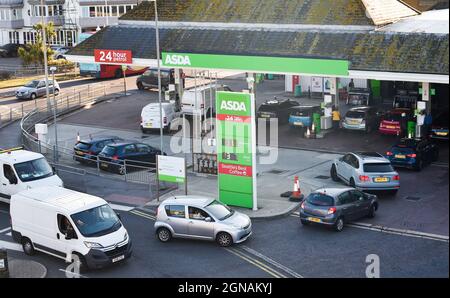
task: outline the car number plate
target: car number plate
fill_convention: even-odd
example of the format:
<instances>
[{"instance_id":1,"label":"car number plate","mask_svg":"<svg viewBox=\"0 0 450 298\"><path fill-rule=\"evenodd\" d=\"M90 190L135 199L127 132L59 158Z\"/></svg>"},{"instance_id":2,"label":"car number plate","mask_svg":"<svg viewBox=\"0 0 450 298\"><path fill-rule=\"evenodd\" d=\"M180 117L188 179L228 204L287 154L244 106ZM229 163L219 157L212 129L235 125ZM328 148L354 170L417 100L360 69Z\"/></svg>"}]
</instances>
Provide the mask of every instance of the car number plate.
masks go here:
<instances>
[{"instance_id":1,"label":"car number plate","mask_svg":"<svg viewBox=\"0 0 450 298\"><path fill-rule=\"evenodd\" d=\"M449 134L446 132L436 132L436 135L441 136L446 136Z\"/></svg>"},{"instance_id":2,"label":"car number plate","mask_svg":"<svg viewBox=\"0 0 450 298\"><path fill-rule=\"evenodd\" d=\"M394 126L385 126L389 129L396 129L396 127Z\"/></svg>"},{"instance_id":3,"label":"car number plate","mask_svg":"<svg viewBox=\"0 0 450 298\"><path fill-rule=\"evenodd\" d=\"M270 118L270 115L265 114L261 114L261 117L264 118Z\"/></svg>"},{"instance_id":4,"label":"car number plate","mask_svg":"<svg viewBox=\"0 0 450 298\"><path fill-rule=\"evenodd\" d=\"M320 223L321 221L321 219L312 217L309 217L308 220L313 222Z\"/></svg>"},{"instance_id":5,"label":"car number plate","mask_svg":"<svg viewBox=\"0 0 450 298\"><path fill-rule=\"evenodd\" d=\"M294 125L299 126L303 126L305 125L301 122L294 122Z\"/></svg>"},{"instance_id":6,"label":"car number plate","mask_svg":"<svg viewBox=\"0 0 450 298\"><path fill-rule=\"evenodd\" d=\"M406 159L406 156L404 155L395 155L395 158L400 159Z\"/></svg>"},{"instance_id":7,"label":"car number plate","mask_svg":"<svg viewBox=\"0 0 450 298\"><path fill-rule=\"evenodd\" d=\"M79 151L76 151L74 152L78 155L83 156L86 154L83 152Z\"/></svg>"},{"instance_id":8,"label":"car number plate","mask_svg":"<svg viewBox=\"0 0 450 298\"><path fill-rule=\"evenodd\" d=\"M359 124L359 121L357 120L352 120L351 119L350 124L354 125Z\"/></svg>"},{"instance_id":9,"label":"car number plate","mask_svg":"<svg viewBox=\"0 0 450 298\"><path fill-rule=\"evenodd\" d=\"M122 255L113 259L112 260L113 263L120 261L126 258L124 257L126 256Z\"/></svg>"},{"instance_id":10,"label":"car number plate","mask_svg":"<svg viewBox=\"0 0 450 298\"><path fill-rule=\"evenodd\" d=\"M147 123L145 126L145 128L152 128L153 127L152 123Z\"/></svg>"},{"instance_id":11,"label":"car number plate","mask_svg":"<svg viewBox=\"0 0 450 298\"><path fill-rule=\"evenodd\" d=\"M375 182L380 183L389 182L389 178L385 177L377 177L376 179L375 177Z\"/></svg>"}]
</instances>

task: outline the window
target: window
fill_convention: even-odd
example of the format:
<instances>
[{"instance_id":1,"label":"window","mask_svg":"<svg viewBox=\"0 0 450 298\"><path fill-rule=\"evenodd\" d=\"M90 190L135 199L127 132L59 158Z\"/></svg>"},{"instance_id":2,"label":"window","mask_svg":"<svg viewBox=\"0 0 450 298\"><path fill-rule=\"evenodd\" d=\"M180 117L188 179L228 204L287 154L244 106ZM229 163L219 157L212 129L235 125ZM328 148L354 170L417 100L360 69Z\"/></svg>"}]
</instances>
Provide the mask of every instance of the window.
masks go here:
<instances>
[{"instance_id":1,"label":"window","mask_svg":"<svg viewBox=\"0 0 450 298\"><path fill-rule=\"evenodd\" d=\"M137 144L136 147L137 147L137 151L140 153L148 153L152 150L151 149L149 146L142 144Z\"/></svg>"},{"instance_id":2,"label":"window","mask_svg":"<svg viewBox=\"0 0 450 298\"><path fill-rule=\"evenodd\" d=\"M125 12L125 8L126 7L122 6L117 7L119 8L119 16L122 16Z\"/></svg>"},{"instance_id":3,"label":"window","mask_svg":"<svg viewBox=\"0 0 450 298\"><path fill-rule=\"evenodd\" d=\"M82 11L81 12L81 16L83 17L87 17L91 16L89 14L89 7L85 6L81 7Z\"/></svg>"},{"instance_id":4,"label":"window","mask_svg":"<svg viewBox=\"0 0 450 298\"><path fill-rule=\"evenodd\" d=\"M16 179L15 173L10 165L4 164L3 167L3 173L4 177L10 181Z\"/></svg>"},{"instance_id":5,"label":"window","mask_svg":"<svg viewBox=\"0 0 450 298\"><path fill-rule=\"evenodd\" d=\"M232 210L225 205L220 202L216 200L215 200L209 204L205 209L209 212L214 215L214 217L220 220L221 221L226 219L230 217L234 214L234 210Z\"/></svg>"},{"instance_id":6,"label":"window","mask_svg":"<svg viewBox=\"0 0 450 298\"><path fill-rule=\"evenodd\" d=\"M133 145L128 145L126 146L125 146L123 151L125 155L126 154L135 153L136 151L135 146Z\"/></svg>"},{"instance_id":7,"label":"window","mask_svg":"<svg viewBox=\"0 0 450 298\"><path fill-rule=\"evenodd\" d=\"M165 208L167 216L171 217L180 218L185 218L185 206L181 205L167 205Z\"/></svg>"},{"instance_id":8,"label":"window","mask_svg":"<svg viewBox=\"0 0 450 298\"><path fill-rule=\"evenodd\" d=\"M206 212L198 208L192 207L188 207L189 215L189 219L199 220L204 221L206 218L211 217Z\"/></svg>"},{"instance_id":9,"label":"window","mask_svg":"<svg viewBox=\"0 0 450 298\"><path fill-rule=\"evenodd\" d=\"M33 181L49 177L54 175L53 171L51 167L48 163L44 157L39 159L33 160L16 164L14 166L16 170L21 181L26 182Z\"/></svg>"},{"instance_id":10,"label":"window","mask_svg":"<svg viewBox=\"0 0 450 298\"><path fill-rule=\"evenodd\" d=\"M342 205L354 203L356 200L348 190L347 192L345 192L339 196L339 200Z\"/></svg>"},{"instance_id":11,"label":"window","mask_svg":"<svg viewBox=\"0 0 450 298\"><path fill-rule=\"evenodd\" d=\"M352 190L354 191L351 191L351 196L353 197L354 201L358 201L360 198L364 198L363 199L367 197L361 192L356 190Z\"/></svg>"},{"instance_id":12,"label":"window","mask_svg":"<svg viewBox=\"0 0 450 298\"><path fill-rule=\"evenodd\" d=\"M89 17L93 17L92 18L96 17L96 7L94 6L90 6L89 9Z\"/></svg>"},{"instance_id":13,"label":"window","mask_svg":"<svg viewBox=\"0 0 450 298\"><path fill-rule=\"evenodd\" d=\"M71 215L71 217L81 234L86 237L98 237L112 233L118 230L122 227L121 221L119 219L116 214L108 204L106 204L101 206L90 209Z\"/></svg>"},{"instance_id":14,"label":"window","mask_svg":"<svg viewBox=\"0 0 450 298\"><path fill-rule=\"evenodd\" d=\"M10 43L17 43L21 42L19 40L19 32L15 31L10 31L9 34Z\"/></svg>"},{"instance_id":15,"label":"window","mask_svg":"<svg viewBox=\"0 0 450 298\"><path fill-rule=\"evenodd\" d=\"M50 16L57 15L56 12L55 10L54 12L54 7L56 6L49 6L48 9L48 15Z\"/></svg>"},{"instance_id":16,"label":"window","mask_svg":"<svg viewBox=\"0 0 450 298\"><path fill-rule=\"evenodd\" d=\"M312 193L307 197L306 201L310 204L317 206L334 206L334 201L333 197L330 196L322 193Z\"/></svg>"},{"instance_id":17,"label":"window","mask_svg":"<svg viewBox=\"0 0 450 298\"><path fill-rule=\"evenodd\" d=\"M71 237L72 235L74 239L78 239L78 238L74 229L68 218L60 214L57 215L58 226L60 233L64 235L71 234Z\"/></svg>"},{"instance_id":18,"label":"window","mask_svg":"<svg viewBox=\"0 0 450 298\"><path fill-rule=\"evenodd\" d=\"M104 6L104 15L107 16L111 16L110 12L111 12L110 6Z\"/></svg>"},{"instance_id":19,"label":"window","mask_svg":"<svg viewBox=\"0 0 450 298\"><path fill-rule=\"evenodd\" d=\"M111 9L111 15L114 16L118 16L118 7L116 6L112 6Z\"/></svg>"},{"instance_id":20,"label":"window","mask_svg":"<svg viewBox=\"0 0 450 298\"><path fill-rule=\"evenodd\" d=\"M103 7L101 6L96 6L96 17L103 17L104 13L103 15Z\"/></svg>"},{"instance_id":21,"label":"window","mask_svg":"<svg viewBox=\"0 0 450 298\"><path fill-rule=\"evenodd\" d=\"M364 169L364 172L369 173L375 173L373 172L381 173L385 173L394 172L394 170L391 164L389 163L367 163L363 165Z\"/></svg>"},{"instance_id":22,"label":"window","mask_svg":"<svg viewBox=\"0 0 450 298\"><path fill-rule=\"evenodd\" d=\"M128 11L132 10L132 6L130 5L126 5L126 12L130 12Z\"/></svg>"}]
</instances>

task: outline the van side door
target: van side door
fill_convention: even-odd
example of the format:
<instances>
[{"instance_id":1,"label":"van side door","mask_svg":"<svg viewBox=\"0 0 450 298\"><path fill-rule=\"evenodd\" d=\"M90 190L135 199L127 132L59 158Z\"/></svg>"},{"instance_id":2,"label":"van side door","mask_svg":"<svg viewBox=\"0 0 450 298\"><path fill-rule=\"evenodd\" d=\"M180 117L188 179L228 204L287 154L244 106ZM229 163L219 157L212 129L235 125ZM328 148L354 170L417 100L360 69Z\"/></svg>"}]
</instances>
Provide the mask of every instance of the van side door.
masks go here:
<instances>
[{"instance_id":1,"label":"van side door","mask_svg":"<svg viewBox=\"0 0 450 298\"><path fill-rule=\"evenodd\" d=\"M75 229L74 225L68 216L59 213L57 214L56 233L55 237L57 245L55 254L59 254L67 260L70 261L70 256L69 254L73 251L77 251L78 241L78 235Z\"/></svg>"},{"instance_id":2,"label":"van side door","mask_svg":"<svg viewBox=\"0 0 450 298\"><path fill-rule=\"evenodd\" d=\"M0 200L5 199L9 200L11 196L12 195L20 191L18 183L19 183L18 177L16 175L11 165L7 164L3 164L0 170Z\"/></svg>"}]
</instances>

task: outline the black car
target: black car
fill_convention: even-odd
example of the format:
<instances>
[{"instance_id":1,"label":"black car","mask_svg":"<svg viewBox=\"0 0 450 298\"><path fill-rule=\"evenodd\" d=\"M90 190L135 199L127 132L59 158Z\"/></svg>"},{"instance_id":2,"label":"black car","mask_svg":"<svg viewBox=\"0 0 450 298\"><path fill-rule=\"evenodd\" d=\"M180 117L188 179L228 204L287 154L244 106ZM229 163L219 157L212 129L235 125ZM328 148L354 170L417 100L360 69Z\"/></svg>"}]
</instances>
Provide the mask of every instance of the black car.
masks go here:
<instances>
[{"instance_id":1,"label":"black car","mask_svg":"<svg viewBox=\"0 0 450 298\"><path fill-rule=\"evenodd\" d=\"M158 88L158 69L150 68L143 74L137 78L136 83L139 90L143 90L147 88ZM169 84L175 84L175 69L161 69L161 81L162 91L166 91L169 90Z\"/></svg>"},{"instance_id":2,"label":"black car","mask_svg":"<svg viewBox=\"0 0 450 298\"><path fill-rule=\"evenodd\" d=\"M137 170L145 168L155 168L157 155L161 155L162 152L158 149L146 144L132 141L124 141L122 142L107 144L99 155L100 167L103 170L115 172L124 175L130 170Z\"/></svg>"},{"instance_id":3,"label":"black car","mask_svg":"<svg viewBox=\"0 0 450 298\"><path fill-rule=\"evenodd\" d=\"M342 121L342 126L344 129L351 130L363 131L367 133L371 132L378 129L380 122L381 118L381 114L376 107L371 107L365 106L363 107L358 107L350 109L346 114Z\"/></svg>"},{"instance_id":4,"label":"black car","mask_svg":"<svg viewBox=\"0 0 450 298\"><path fill-rule=\"evenodd\" d=\"M25 48L25 45L21 44L15 44L11 43L0 47L0 57L5 58L18 57L18 49L21 48Z\"/></svg>"},{"instance_id":5,"label":"black car","mask_svg":"<svg viewBox=\"0 0 450 298\"><path fill-rule=\"evenodd\" d=\"M257 112L257 118L262 118L266 119L277 118L280 124L288 123L290 114L293 107L300 106L299 102L288 99L283 101L276 100L267 101L260 106Z\"/></svg>"},{"instance_id":6,"label":"black car","mask_svg":"<svg viewBox=\"0 0 450 298\"><path fill-rule=\"evenodd\" d=\"M437 145L427 139L402 139L387 152L386 151L386 156L394 167L403 167L413 169L420 171L425 165L430 163L435 162L439 159L439 149Z\"/></svg>"},{"instance_id":7,"label":"black car","mask_svg":"<svg viewBox=\"0 0 450 298\"><path fill-rule=\"evenodd\" d=\"M431 129L430 136L431 138L436 139L449 140L449 114L448 110L445 110L437 115L433 121Z\"/></svg>"},{"instance_id":8,"label":"black car","mask_svg":"<svg viewBox=\"0 0 450 298\"><path fill-rule=\"evenodd\" d=\"M97 160L97 155L103 150L106 145L117 142L122 141L122 139L118 137L112 136L107 136L103 137L98 137L87 140L82 140L77 143L74 147L74 160L83 163L89 163Z\"/></svg>"}]
</instances>

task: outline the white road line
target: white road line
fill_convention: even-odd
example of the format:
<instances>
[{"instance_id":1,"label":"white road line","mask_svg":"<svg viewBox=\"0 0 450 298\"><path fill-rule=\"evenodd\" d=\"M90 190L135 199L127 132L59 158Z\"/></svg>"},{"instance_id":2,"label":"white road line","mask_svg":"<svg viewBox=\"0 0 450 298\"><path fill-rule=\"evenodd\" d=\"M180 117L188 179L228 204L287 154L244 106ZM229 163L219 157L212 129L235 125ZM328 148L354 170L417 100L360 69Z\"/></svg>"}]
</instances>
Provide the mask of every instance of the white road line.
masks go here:
<instances>
[{"instance_id":1,"label":"white road line","mask_svg":"<svg viewBox=\"0 0 450 298\"><path fill-rule=\"evenodd\" d=\"M0 230L0 234L4 233L10 230L12 228L10 227Z\"/></svg>"},{"instance_id":2,"label":"white road line","mask_svg":"<svg viewBox=\"0 0 450 298\"><path fill-rule=\"evenodd\" d=\"M22 246L19 244L12 242L4 241L0 240L0 248L2 248L12 250L23 252Z\"/></svg>"},{"instance_id":3,"label":"white road line","mask_svg":"<svg viewBox=\"0 0 450 298\"><path fill-rule=\"evenodd\" d=\"M59 269L59 271L66 273L66 276L69 278L67 275L69 275L80 278L87 278L89 277L80 274L69 271L63 269Z\"/></svg>"},{"instance_id":4,"label":"white road line","mask_svg":"<svg viewBox=\"0 0 450 298\"><path fill-rule=\"evenodd\" d=\"M128 212L134 209L135 207L126 206L122 205L114 204L109 203L109 205L110 205L112 209L122 211Z\"/></svg>"},{"instance_id":5,"label":"white road line","mask_svg":"<svg viewBox=\"0 0 450 298\"><path fill-rule=\"evenodd\" d=\"M294 271L287 267L262 254L242 244L241 248L247 252L255 256L280 269L284 271L292 276L296 278L303 278L303 276Z\"/></svg>"}]
</instances>

